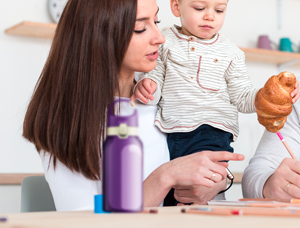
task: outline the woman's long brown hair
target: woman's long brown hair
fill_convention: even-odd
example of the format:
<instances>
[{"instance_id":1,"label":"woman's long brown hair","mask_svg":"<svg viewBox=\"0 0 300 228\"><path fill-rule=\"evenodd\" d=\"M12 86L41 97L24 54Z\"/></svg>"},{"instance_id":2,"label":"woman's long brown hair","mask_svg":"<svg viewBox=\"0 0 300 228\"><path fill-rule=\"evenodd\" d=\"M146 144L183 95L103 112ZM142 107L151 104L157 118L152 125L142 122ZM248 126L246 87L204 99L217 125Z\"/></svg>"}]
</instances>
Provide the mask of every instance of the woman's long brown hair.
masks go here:
<instances>
[{"instance_id":1,"label":"woman's long brown hair","mask_svg":"<svg viewBox=\"0 0 300 228\"><path fill-rule=\"evenodd\" d=\"M35 145L39 153L44 150L50 153L55 167L57 159L73 171L80 172L89 179L96 180L100 179L100 167L101 143L105 140L106 124L106 110L113 100L115 95L119 93L119 74L123 60L131 39L134 30L137 8L137 0L69 0L58 24L52 46L47 60L36 86L25 116L23 127L23 136Z\"/></svg>"}]
</instances>

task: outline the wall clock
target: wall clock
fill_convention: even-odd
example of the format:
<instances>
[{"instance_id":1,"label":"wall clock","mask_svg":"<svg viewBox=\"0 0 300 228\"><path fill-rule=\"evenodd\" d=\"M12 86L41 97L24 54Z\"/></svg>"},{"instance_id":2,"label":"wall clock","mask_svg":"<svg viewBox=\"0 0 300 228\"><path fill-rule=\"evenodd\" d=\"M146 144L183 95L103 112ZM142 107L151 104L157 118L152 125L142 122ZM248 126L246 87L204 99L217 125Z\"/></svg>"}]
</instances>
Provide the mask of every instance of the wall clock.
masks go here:
<instances>
[{"instance_id":1,"label":"wall clock","mask_svg":"<svg viewBox=\"0 0 300 228\"><path fill-rule=\"evenodd\" d=\"M48 7L50 14L50 15L54 22L58 23L59 20L66 4L69 1L67 0L48 0Z\"/></svg>"}]
</instances>

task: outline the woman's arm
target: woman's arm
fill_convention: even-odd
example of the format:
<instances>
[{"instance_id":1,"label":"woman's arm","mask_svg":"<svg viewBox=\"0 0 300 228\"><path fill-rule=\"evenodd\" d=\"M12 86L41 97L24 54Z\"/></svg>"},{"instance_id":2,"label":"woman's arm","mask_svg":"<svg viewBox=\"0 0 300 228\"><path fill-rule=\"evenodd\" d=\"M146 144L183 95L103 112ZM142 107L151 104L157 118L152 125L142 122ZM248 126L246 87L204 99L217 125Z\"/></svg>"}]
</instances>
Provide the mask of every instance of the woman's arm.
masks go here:
<instances>
[{"instance_id":1,"label":"woman's arm","mask_svg":"<svg viewBox=\"0 0 300 228\"><path fill-rule=\"evenodd\" d=\"M276 185L281 188L280 193L284 189L287 184L287 181L279 181L278 176L281 180L285 175L290 175L294 173L290 166L293 162L283 166L279 165L284 161L284 165L287 161L284 158L290 158L290 156L286 149L276 134L271 132L265 131L259 144L256 152L254 156L250 161L249 165L246 169L243 176L242 182L243 196L246 198L263 198L272 196L276 189L274 188L269 189L269 193L263 192L264 186L270 187L270 185L264 185L267 181L271 180L272 184L277 183ZM299 118L300 104L296 103L293 107L293 112L289 115L284 127L281 131L282 134L298 159L300 159L300 127ZM270 178L277 170L276 174L278 173L278 167L280 167L279 171L279 175L275 175L276 179Z\"/></svg>"},{"instance_id":2,"label":"woman's arm","mask_svg":"<svg viewBox=\"0 0 300 228\"><path fill-rule=\"evenodd\" d=\"M144 194L144 207L159 206L163 201L165 197L168 193L171 188L173 183L167 171L169 162L167 162L156 169L147 177L143 184Z\"/></svg>"},{"instance_id":3,"label":"woman's arm","mask_svg":"<svg viewBox=\"0 0 300 228\"><path fill-rule=\"evenodd\" d=\"M214 200L219 193L221 191L225 189L226 187L227 181L226 176L222 181L218 182L216 182L212 188L211 188L204 186L190 186L184 187L178 186L180 187L175 187L174 195L176 200L183 203L176 204L179 206L183 206L184 204L193 202L192 206L193 205L206 205L210 200ZM224 195L223 195L219 197L224 197ZM226 199L224 198L219 198L222 199Z\"/></svg>"},{"instance_id":4,"label":"woman's arm","mask_svg":"<svg viewBox=\"0 0 300 228\"><path fill-rule=\"evenodd\" d=\"M195 191L189 191L189 196L178 196L176 197L181 203L186 201L200 204L199 195L199 187L202 186L209 188L213 191L217 189L215 196L224 186L217 184L226 179L226 170L227 164L219 161L230 160L243 160L245 156L238 154L233 154L229 152L217 152L205 151L198 153L196 153L175 159L162 165L151 173L144 182L144 206L148 207L151 206L159 206L171 188L175 186L180 189L190 189L194 187ZM212 180L212 174L215 173L216 177Z\"/></svg>"},{"instance_id":5,"label":"woman's arm","mask_svg":"<svg viewBox=\"0 0 300 228\"><path fill-rule=\"evenodd\" d=\"M219 192L220 188L219 183L226 178L226 171L223 163L217 162L223 160L243 160L245 156L226 152L207 152L197 153L173 160L162 165L153 171L144 182L144 207L155 206L159 206L171 188L174 186L185 189L197 189L197 191L191 191L187 193L189 202L200 203L199 196L199 187L203 186ZM44 165L45 176L51 190L57 211L89 210L93 210L94 206L94 195L101 194L101 181L97 181L89 180L79 173L73 172L58 161L55 171L52 162L49 163L50 155L41 153L42 164ZM211 178L213 173L217 173L213 181ZM184 202L183 198L179 196L178 200ZM202 191L201 198L203 198L203 193Z\"/></svg>"}]
</instances>

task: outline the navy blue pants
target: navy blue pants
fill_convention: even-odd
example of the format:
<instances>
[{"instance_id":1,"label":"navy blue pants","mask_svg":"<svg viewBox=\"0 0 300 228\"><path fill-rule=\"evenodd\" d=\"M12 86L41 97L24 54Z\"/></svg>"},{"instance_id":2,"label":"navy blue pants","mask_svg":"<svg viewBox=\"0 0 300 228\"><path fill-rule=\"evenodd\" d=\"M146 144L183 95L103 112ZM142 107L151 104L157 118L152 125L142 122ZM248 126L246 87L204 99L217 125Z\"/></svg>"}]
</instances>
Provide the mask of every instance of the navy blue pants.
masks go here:
<instances>
[{"instance_id":1,"label":"navy blue pants","mask_svg":"<svg viewBox=\"0 0 300 228\"><path fill-rule=\"evenodd\" d=\"M229 145L233 140L232 134L219 129L213 127L209 125L202 125L192 132L182 133L170 133L167 140L170 153L171 160L179 157L206 150L215 151L226 151L233 152L233 148ZM174 197L174 189L171 189L164 201L164 206L175 206L177 203Z\"/></svg>"}]
</instances>

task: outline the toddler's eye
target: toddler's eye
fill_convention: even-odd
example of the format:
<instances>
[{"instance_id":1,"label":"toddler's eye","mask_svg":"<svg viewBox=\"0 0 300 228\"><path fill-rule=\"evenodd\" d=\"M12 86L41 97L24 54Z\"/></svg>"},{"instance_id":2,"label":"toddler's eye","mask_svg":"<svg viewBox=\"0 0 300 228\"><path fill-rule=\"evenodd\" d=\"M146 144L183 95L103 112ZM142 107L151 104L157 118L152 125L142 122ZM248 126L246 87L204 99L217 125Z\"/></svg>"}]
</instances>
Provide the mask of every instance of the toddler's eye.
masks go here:
<instances>
[{"instance_id":1,"label":"toddler's eye","mask_svg":"<svg viewBox=\"0 0 300 228\"><path fill-rule=\"evenodd\" d=\"M204 8L194 8L195 10L200 11L204 10Z\"/></svg>"},{"instance_id":2,"label":"toddler's eye","mask_svg":"<svg viewBox=\"0 0 300 228\"><path fill-rule=\"evenodd\" d=\"M161 21L156 21L153 23L157 24L161 23Z\"/></svg>"}]
</instances>

